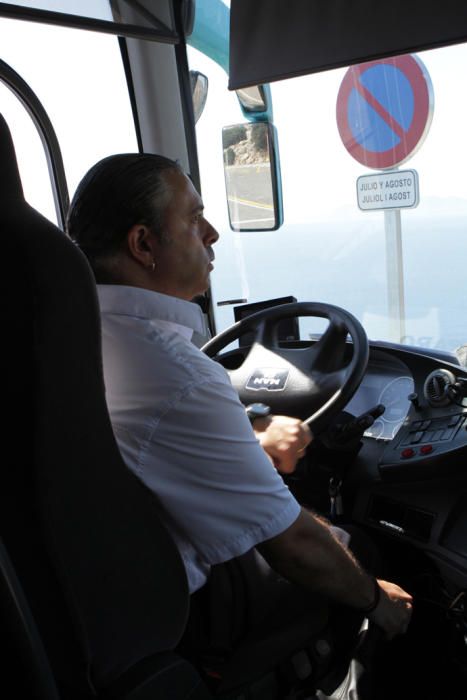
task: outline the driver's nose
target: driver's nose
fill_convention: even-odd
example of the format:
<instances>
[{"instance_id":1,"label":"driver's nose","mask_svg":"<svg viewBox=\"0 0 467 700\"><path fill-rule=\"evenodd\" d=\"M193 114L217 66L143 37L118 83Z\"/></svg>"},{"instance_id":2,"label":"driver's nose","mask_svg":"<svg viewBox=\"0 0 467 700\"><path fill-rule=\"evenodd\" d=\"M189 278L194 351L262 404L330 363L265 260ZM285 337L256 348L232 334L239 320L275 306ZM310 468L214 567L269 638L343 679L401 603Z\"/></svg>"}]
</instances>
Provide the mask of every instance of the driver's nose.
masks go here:
<instances>
[{"instance_id":1,"label":"driver's nose","mask_svg":"<svg viewBox=\"0 0 467 700\"><path fill-rule=\"evenodd\" d=\"M219 234L215 228L211 225L209 221L205 219L205 229L203 239L205 246L210 246L217 242L219 238Z\"/></svg>"}]
</instances>

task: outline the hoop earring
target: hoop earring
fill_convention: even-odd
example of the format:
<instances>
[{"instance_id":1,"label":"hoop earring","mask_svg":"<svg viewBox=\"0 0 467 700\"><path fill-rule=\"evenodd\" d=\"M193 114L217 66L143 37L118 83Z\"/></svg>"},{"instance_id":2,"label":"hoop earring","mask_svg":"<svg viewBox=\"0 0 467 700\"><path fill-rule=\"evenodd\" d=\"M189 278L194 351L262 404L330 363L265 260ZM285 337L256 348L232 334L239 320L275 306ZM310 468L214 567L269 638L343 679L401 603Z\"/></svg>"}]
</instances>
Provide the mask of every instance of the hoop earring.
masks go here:
<instances>
[{"instance_id":1,"label":"hoop earring","mask_svg":"<svg viewBox=\"0 0 467 700\"><path fill-rule=\"evenodd\" d=\"M154 272L156 268L156 264L154 260L153 261L151 267L152 272Z\"/></svg>"}]
</instances>

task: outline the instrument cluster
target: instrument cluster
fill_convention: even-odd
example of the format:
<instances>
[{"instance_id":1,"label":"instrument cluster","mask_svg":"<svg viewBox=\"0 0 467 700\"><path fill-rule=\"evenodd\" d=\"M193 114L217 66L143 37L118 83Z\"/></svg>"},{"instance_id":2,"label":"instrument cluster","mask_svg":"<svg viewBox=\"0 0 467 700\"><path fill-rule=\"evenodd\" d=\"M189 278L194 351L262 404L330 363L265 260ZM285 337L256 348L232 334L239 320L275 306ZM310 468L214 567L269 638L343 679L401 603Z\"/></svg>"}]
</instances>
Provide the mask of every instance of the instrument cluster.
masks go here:
<instances>
[{"instance_id":1,"label":"instrument cluster","mask_svg":"<svg viewBox=\"0 0 467 700\"><path fill-rule=\"evenodd\" d=\"M370 364L359 388L350 403L346 406L346 410L356 416L363 414L377 404L383 404L386 410L364 433L365 437L389 441L396 436L403 424L411 405L408 396L414 392L414 381L407 368L403 374L391 367L380 366L379 364L374 366Z\"/></svg>"}]
</instances>

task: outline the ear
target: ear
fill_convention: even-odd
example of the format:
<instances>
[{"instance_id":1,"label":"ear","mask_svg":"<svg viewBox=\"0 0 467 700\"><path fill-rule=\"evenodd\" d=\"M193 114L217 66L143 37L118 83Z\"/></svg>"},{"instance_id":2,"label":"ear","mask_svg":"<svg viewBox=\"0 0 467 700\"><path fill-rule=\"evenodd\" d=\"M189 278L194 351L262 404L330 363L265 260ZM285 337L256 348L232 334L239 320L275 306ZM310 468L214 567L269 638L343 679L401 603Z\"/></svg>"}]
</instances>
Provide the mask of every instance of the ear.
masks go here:
<instances>
[{"instance_id":1,"label":"ear","mask_svg":"<svg viewBox=\"0 0 467 700\"><path fill-rule=\"evenodd\" d=\"M147 226L136 224L129 229L127 236L128 251L131 257L146 268L151 267L155 259L155 254L156 254L154 237Z\"/></svg>"}]
</instances>

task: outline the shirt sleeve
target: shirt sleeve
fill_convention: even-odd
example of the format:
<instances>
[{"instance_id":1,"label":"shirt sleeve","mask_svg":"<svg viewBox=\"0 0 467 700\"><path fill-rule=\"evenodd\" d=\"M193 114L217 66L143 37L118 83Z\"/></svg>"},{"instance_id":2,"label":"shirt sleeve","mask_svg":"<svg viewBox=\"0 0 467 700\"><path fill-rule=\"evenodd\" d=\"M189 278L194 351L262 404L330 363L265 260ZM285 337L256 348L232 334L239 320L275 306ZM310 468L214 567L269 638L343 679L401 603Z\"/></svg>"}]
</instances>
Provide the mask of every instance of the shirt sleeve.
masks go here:
<instances>
[{"instance_id":1,"label":"shirt sleeve","mask_svg":"<svg viewBox=\"0 0 467 700\"><path fill-rule=\"evenodd\" d=\"M300 511L299 505L259 444L237 394L226 377L225 383L218 379L199 382L189 387L157 421L140 457L141 477L158 496L169 516L189 540L200 556L211 564L226 561L247 551L259 543L282 532L296 520Z\"/></svg>"}]
</instances>

